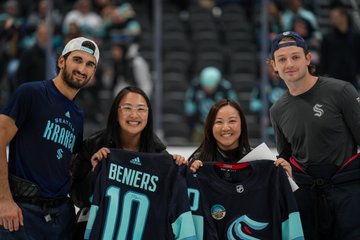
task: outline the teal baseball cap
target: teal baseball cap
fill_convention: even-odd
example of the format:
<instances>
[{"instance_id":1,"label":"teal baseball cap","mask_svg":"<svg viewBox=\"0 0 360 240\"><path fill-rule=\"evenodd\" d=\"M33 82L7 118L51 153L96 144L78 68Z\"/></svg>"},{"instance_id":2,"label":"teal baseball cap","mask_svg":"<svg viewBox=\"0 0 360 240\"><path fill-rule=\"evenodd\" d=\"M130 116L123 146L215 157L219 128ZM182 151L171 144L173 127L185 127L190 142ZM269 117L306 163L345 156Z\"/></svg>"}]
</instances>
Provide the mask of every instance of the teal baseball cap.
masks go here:
<instances>
[{"instance_id":1,"label":"teal baseball cap","mask_svg":"<svg viewBox=\"0 0 360 240\"><path fill-rule=\"evenodd\" d=\"M221 79L222 75L220 71L215 67L211 67L211 66L203 69L200 74L200 84L205 87L213 88L217 86Z\"/></svg>"}]
</instances>

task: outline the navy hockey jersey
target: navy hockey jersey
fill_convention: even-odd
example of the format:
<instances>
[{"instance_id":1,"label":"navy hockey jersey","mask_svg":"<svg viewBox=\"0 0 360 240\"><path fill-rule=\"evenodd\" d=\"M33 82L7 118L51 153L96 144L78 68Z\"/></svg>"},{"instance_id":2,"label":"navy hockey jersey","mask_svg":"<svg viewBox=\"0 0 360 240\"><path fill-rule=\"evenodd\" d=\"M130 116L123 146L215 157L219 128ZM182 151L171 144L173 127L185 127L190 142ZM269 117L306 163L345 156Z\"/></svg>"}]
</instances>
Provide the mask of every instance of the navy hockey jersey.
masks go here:
<instances>
[{"instance_id":1,"label":"navy hockey jersey","mask_svg":"<svg viewBox=\"0 0 360 240\"><path fill-rule=\"evenodd\" d=\"M85 239L102 239L106 240L117 239L156 239L160 240L179 239L185 239L189 240L196 239L188 198L186 184L186 167L176 165L171 155L164 153L145 153L131 152L118 149L112 149L107 158L102 161L96 170L98 171L90 213L85 233Z\"/></svg>"},{"instance_id":2,"label":"navy hockey jersey","mask_svg":"<svg viewBox=\"0 0 360 240\"><path fill-rule=\"evenodd\" d=\"M188 189L193 217L198 239L213 240L235 239L290 240L295 240L304 239L300 218L295 199L285 172L281 167L276 167L271 160L259 160L250 163L246 168L237 170L226 168L221 168L216 165L219 163L207 162L194 174L188 172L187 177Z\"/></svg>"}]
</instances>

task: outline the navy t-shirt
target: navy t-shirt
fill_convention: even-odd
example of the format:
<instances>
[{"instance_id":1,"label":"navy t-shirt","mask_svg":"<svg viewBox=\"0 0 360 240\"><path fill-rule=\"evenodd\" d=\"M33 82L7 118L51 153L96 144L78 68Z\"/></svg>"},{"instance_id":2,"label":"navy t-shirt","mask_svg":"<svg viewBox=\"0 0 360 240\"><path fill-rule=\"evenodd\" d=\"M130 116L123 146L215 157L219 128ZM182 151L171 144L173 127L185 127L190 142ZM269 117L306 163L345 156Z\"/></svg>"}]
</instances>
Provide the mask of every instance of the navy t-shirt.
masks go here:
<instances>
[{"instance_id":1,"label":"navy t-shirt","mask_svg":"<svg viewBox=\"0 0 360 240\"><path fill-rule=\"evenodd\" d=\"M18 131L10 143L9 148L9 173L36 183L40 188L40 197L51 198L62 195L68 194L70 186L70 161L75 148L82 140L84 115L82 111L71 101L61 94L55 86L52 80L41 81L26 83L17 88L7 104L0 112L15 120Z\"/></svg>"}]
</instances>

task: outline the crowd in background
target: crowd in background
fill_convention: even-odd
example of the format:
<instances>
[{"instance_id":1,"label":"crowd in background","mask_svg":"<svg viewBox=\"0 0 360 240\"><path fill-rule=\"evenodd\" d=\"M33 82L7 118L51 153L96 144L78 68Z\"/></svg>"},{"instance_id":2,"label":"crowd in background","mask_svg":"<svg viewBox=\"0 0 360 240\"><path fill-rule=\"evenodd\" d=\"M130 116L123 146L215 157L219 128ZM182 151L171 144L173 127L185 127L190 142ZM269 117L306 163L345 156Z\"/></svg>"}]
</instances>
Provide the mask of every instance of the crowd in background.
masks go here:
<instances>
[{"instance_id":1,"label":"crowd in background","mask_svg":"<svg viewBox=\"0 0 360 240\"><path fill-rule=\"evenodd\" d=\"M91 84L84 90L78 98L79 102L88 110L87 120L100 124L103 120L103 114L108 108L103 109L98 107L99 99L111 99L120 86L132 84L142 87L146 93L150 94L152 86L150 72L146 62L138 56L136 43L141 33L141 25L136 19L135 11L130 2L122 1L100 0L77 0L59 1L35 0L31 3L14 0L8 0L1 5L0 24L0 61L1 65L0 76L1 83L0 102L2 106L13 90L22 83L39 80L52 79L56 74L56 60L65 44L71 39L80 36L88 37L95 40L105 54L102 55L102 64L98 66L98 74Z\"/></svg>"},{"instance_id":2,"label":"crowd in background","mask_svg":"<svg viewBox=\"0 0 360 240\"><path fill-rule=\"evenodd\" d=\"M84 36L94 39L98 44L102 53L96 76L91 84L80 92L78 100L85 109L87 122L91 131L101 128L105 123L105 115L115 93L124 86L131 85L139 86L152 98L154 86L153 64L142 50L143 39L148 32L147 26L151 25L153 20L152 11L153 1L129 0L70 0L60 1L34 0L30 1L20 0L6 0L0 6L0 108L12 91L21 83L52 78L56 75L56 59L59 53L68 40L78 36ZM313 56L313 62L318 68L317 73L349 81L359 90L358 79L360 65L360 39L359 30L348 5L341 5L342 1L329 0L329 4L327 24L319 24L320 1L292 0L276 0L268 2L268 18L269 42L278 33L284 31L297 31L306 41ZM184 104L186 91L187 98L184 113L191 119L189 127L192 132L189 136L189 141L196 130L197 120L201 126L202 117L194 118L194 106L204 112L210 101L197 102L193 99L211 99L215 101L220 96L215 92L224 92L226 88L234 92L242 88L241 82L232 78L230 59L229 64L200 66L196 70L186 71L187 85L184 91ZM260 40L260 24L259 10L261 1L239 0L167 0L162 3L175 7L178 17L183 21L189 20L190 9L194 6L209 10L213 17L217 17L226 6L237 5L243 9L246 19L255 27L251 29L257 48L254 55L258 67L263 59L258 59ZM260 122L260 112L263 106L261 92L265 90L270 107L285 90L281 80L270 69L269 74L269 83L264 89L257 80L248 98L247 106L241 105L247 113L255 115L256 121ZM210 79L205 80L201 72L207 67L216 68L223 79L222 84L215 83ZM201 88L201 82L215 86L210 92ZM260 79L260 68L256 68L256 79ZM268 121L268 134L272 136L270 122ZM194 94L195 88L198 93L191 101L190 94ZM137 12L139 6L146 11ZM237 96L230 95L228 97L237 100ZM164 42L164 47L169 47L168 42ZM327 25L326 29L321 27ZM50 19L45 18L49 15Z\"/></svg>"}]
</instances>

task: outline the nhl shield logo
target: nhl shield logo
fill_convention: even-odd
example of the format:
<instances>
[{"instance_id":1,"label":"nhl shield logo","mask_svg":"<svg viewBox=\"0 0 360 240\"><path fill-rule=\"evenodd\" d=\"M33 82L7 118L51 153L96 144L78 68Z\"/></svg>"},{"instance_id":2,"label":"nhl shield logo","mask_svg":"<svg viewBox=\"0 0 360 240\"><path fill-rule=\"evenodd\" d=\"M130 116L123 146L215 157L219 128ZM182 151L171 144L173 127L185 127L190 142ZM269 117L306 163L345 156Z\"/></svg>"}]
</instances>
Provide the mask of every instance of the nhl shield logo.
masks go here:
<instances>
[{"instance_id":1,"label":"nhl shield logo","mask_svg":"<svg viewBox=\"0 0 360 240\"><path fill-rule=\"evenodd\" d=\"M244 192L244 186L242 185L238 185L236 186L236 190L239 194L240 193Z\"/></svg>"}]
</instances>

